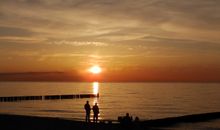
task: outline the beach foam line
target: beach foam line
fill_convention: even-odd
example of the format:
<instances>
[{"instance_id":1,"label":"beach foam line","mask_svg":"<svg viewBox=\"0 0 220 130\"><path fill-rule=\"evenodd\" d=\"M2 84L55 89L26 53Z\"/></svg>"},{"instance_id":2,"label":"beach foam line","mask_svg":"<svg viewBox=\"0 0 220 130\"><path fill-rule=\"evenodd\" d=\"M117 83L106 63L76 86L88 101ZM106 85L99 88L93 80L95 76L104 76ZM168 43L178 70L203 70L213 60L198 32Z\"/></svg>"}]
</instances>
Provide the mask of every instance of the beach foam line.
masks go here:
<instances>
[{"instance_id":1,"label":"beach foam line","mask_svg":"<svg viewBox=\"0 0 220 130\"><path fill-rule=\"evenodd\" d=\"M53 95L37 96L16 96L4 97L0 97L0 102L15 102L19 101L32 100L50 100L65 99L74 99L89 98L94 98L99 97L99 94L69 94L67 95Z\"/></svg>"}]
</instances>

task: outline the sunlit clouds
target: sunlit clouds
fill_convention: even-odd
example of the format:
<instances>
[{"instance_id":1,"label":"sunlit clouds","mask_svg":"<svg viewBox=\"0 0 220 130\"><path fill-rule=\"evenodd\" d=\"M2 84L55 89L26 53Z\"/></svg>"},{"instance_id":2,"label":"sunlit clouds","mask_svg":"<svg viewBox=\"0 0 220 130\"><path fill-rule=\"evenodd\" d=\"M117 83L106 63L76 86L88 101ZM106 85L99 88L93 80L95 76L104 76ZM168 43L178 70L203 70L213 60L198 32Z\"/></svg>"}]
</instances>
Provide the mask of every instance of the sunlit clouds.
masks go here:
<instances>
[{"instance_id":1,"label":"sunlit clouds","mask_svg":"<svg viewBox=\"0 0 220 130\"><path fill-rule=\"evenodd\" d=\"M152 79L148 74L154 77L161 77L163 80L166 76L175 77L181 75L181 79L192 73L199 73L213 77L220 75L220 23L220 1L216 0L193 0L187 1L165 0L141 0L137 1L131 0L110 0L106 1L94 0L90 0L86 1L82 0L35 0L15 0L11 1L7 0L0 0L0 7L0 72L49 72L53 71L66 72L77 72L84 78L86 73L87 69L93 65L99 65L105 68L105 71L101 74L107 77L126 77L130 71L129 75L137 74L140 80L145 80ZM116 73L125 73L120 75ZM192 79L197 77L190 77Z\"/></svg>"},{"instance_id":2,"label":"sunlit clouds","mask_svg":"<svg viewBox=\"0 0 220 130\"><path fill-rule=\"evenodd\" d=\"M105 43L100 42L96 42L82 41L83 42L77 41L71 41L61 40L63 41L59 41L49 42L49 44L61 45L65 45L80 46L107 46L107 44Z\"/></svg>"}]
</instances>

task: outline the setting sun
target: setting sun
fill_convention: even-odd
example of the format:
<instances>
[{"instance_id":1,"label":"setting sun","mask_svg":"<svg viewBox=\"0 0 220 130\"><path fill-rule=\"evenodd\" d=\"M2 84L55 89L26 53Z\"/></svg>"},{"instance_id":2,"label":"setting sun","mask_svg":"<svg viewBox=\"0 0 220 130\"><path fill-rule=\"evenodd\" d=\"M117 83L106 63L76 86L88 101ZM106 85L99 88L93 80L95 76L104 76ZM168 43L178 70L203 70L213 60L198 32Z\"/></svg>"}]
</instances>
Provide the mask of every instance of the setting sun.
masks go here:
<instances>
[{"instance_id":1,"label":"setting sun","mask_svg":"<svg viewBox=\"0 0 220 130\"><path fill-rule=\"evenodd\" d=\"M93 66L89 69L89 73L90 72L94 74L98 74L101 73L102 70L101 69L99 66Z\"/></svg>"}]
</instances>

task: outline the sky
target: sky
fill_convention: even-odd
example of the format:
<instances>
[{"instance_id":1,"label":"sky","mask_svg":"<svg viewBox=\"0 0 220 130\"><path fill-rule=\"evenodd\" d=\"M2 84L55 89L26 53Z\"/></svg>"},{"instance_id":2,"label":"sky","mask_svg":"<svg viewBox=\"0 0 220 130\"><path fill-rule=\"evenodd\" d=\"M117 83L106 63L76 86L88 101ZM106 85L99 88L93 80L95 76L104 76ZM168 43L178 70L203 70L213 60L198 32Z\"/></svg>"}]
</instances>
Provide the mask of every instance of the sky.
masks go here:
<instances>
[{"instance_id":1,"label":"sky","mask_svg":"<svg viewBox=\"0 0 220 130\"><path fill-rule=\"evenodd\" d=\"M104 81L208 81L220 81L220 0L186 0L182 1L174 0L0 0L0 80L15 80L17 79L28 80L87 81L97 80ZM95 75L88 73L88 68L94 65L99 65L102 69L102 73Z\"/></svg>"}]
</instances>

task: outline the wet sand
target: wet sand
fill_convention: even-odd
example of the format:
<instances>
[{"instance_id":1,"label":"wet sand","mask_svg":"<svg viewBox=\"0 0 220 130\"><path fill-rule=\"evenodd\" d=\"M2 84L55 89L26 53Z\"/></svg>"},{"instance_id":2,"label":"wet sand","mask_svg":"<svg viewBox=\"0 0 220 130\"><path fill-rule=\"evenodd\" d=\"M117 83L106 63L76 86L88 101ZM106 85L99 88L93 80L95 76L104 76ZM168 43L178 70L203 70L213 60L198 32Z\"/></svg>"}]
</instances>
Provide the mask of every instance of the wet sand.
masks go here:
<instances>
[{"instance_id":1,"label":"wet sand","mask_svg":"<svg viewBox=\"0 0 220 130\"><path fill-rule=\"evenodd\" d=\"M114 130L131 129L135 130L154 129L162 129L167 127L171 128L178 124L190 123L194 123L199 122L212 120L216 119L220 119L220 112L215 112L211 113L208 113L189 115L177 117L174 117L159 119L152 120L142 121L138 123L134 123L129 125L122 125L118 123L110 123L112 124L104 123L96 123L98 124L91 123L87 123L80 121L75 121L66 119L54 118L46 117L42 117L26 116L16 115L0 114L0 129L7 130L17 129L22 130L32 130L30 129L37 130L71 130L75 129L80 130Z\"/></svg>"}]
</instances>

